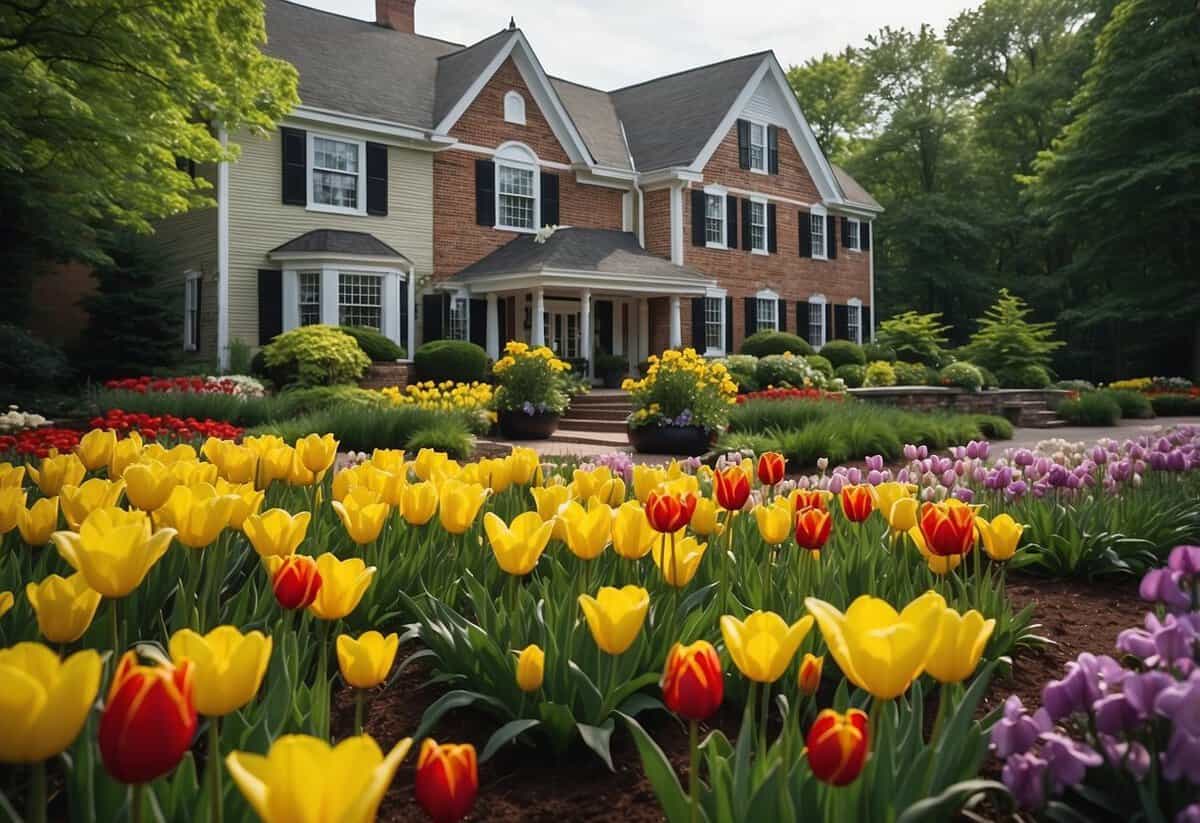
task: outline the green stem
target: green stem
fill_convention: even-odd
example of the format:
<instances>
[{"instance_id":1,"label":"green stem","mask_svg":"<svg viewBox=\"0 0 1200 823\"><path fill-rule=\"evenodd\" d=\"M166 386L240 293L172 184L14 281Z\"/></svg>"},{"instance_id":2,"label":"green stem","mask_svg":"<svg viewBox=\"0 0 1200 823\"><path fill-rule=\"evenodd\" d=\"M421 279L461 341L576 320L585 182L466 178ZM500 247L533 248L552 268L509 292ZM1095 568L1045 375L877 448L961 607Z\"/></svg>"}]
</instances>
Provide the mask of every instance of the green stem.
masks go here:
<instances>
[{"instance_id":1,"label":"green stem","mask_svg":"<svg viewBox=\"0 0 1200 823\"><path fill-rule=\"evenodd\" d=\"M135 784L130 787L130 793L131 797L130 802L130 823L142 823L142 810L143 802L144 784Z\"/></svg>"},{"instance_id":2,"label":"green stem","mask_svg":"<svg viewBox=\"0 0 1200 823\"><path fill-rule=\"evenodd\" d=\"M941 684L940 691L938 709L935 719L930 740L930 745L936 745L946 713L948 704L951 700L952 684Z\"/></svg>"},{"instance_id":3,"label":"green stem","mask_svg":"<svg viewBox=\"0 0 1200 823\"><path fill-rule=\"evenodd\" d=\"M47 819L47 789L46 766L45 761L39 761L31 765L31 784L29 793L27 819L29 823L44 823Z\"/></svg>"},{"instance_id":4,"label":"green stem","mask_svg":"<svg viewBox=\"0 0 1200 823\"><path fill-rule=\"evenodd\" d=\"M728 575L728 561L733 545L733 529L736 512L730 511L725 526L727 534L726 548L721 557L721 590L719 615L727 614L729 592L731 587Z\"/></svg>"},{"instance_id":5,"label":"green stem","mask_svg":"<svg viewBox=\"0 0 1200 823\"><path fill-rule=\"evenodd\" d=\"M699 776L698 723L695 719L689 721L689 783L690 817L691 823L696 823L699 819Z\"/></svg>"},{"instance_id":6,"label":"green stem","mask_svg":"<svg viewBox=\"0 0 1200 823\"><path fill-rule=\"evenodd\" d=\"M767 730L770 705L771 684L767 683L763 683L760 698L760 747L761 755L765 757L767 753L768 745L768 734Z\"/></svg>"},{"instance_id":7,"label":"green stem","mask_svg":"<svg viewBox=\"0 0 1200 823\"><path fill-rule=\"evenodd\" d=\"M318 667L316 682L317 695L316 699L320 701L319 706L319 715L315 724L317 736L323 740L329 741L330 737L329 719L330 713L330 697L328 691L328 621L321 621L319 630Z\"/></svg>"},{"instance_id":8,"label":"green stem","mask_svg":"<svg viewBox=\"0 0 1200 823\"><path fill-rule=\"evenodd\" d=\"M363 734L363 724L366 692L362 689L356 689L355 694L354 736Z\"/></svg>"},{"instance_id":9,"label":"green stem","mask_svg":"<svg viewBox=\"0 0 1200 823\"><path fill-rule=\"evenodd\" d=\"M219 718L213 717L209 719L208 740L208 770L209 782L210 820L214 823L220 823L223 819L223 802L222 771L219 726Z\"/></svg>"},{"instance_id":10,"label":"green stem","mask_svg":"<svg viewBox=\"0 0 1200 823\"><path fill-rule=\"evenodd\" d=\"M184 594L186 607L185 614L187 625L196 631L201 631L203 627L199 624L196 612L196 596L202 571L203 557L200 551L188 548L184 548L187 553L188 576Z\"/></svg>"},{"instance_id":11,"label":"green stem","mask_svg":"<svg viewBox=\"0 0 1200 823\"><path fill-rule=\"evenodd\" d=\"M110 598L110 613L112 625L112 634L113 652L115 656L119 658L122 652L119 607L119 598Z\"/></svg>"}]
</instances>

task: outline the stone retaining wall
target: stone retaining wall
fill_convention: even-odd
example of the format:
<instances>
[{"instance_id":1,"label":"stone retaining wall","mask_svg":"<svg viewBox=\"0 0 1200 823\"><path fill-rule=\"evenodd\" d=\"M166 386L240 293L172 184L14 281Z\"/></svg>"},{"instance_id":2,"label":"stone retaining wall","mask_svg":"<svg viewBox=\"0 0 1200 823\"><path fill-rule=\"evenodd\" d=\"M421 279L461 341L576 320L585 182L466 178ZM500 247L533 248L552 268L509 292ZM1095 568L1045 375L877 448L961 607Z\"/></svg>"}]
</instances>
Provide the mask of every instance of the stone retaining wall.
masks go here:
<instances>
[{"instance_id":1,"label":"stone retaining wall","mask_svg":"<svg viewBox=\"0 0 1200 823\"><path fill-rule=\"evenodd\" d=\"M1069 393L1062 390L1004 389L969 392L960 388L925 386L897 386L849 389L847 393L861 400L887 404L914 410L931 410L940 409L968 413L981 413L1002 415L1012 420L1019 418L1022 411L1030 407L1053 408Z\"/></svg>"},{"instance_id":2,"label":"stone retaining wall","mask_svg":"<svg viewBox=\"0 0 1200 823\"><path fill-rule=\"evenodd\" d=\"M411 380L413 364L409 361L402 361L393 363L373 362L359 382L359 387L367 389L379 389L394 386L405 388Z\"/></svg>"}]
</instances>

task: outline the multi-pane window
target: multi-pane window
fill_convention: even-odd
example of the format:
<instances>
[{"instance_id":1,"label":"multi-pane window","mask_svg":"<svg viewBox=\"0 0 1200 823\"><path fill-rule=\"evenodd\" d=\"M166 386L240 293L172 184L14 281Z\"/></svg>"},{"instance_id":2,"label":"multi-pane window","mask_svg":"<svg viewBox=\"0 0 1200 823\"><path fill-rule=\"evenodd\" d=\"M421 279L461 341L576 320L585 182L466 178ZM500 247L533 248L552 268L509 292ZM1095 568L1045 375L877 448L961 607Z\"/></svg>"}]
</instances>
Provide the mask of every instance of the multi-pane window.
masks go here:
<instances>
[{"instance_id":1,"label":"multi-pane window","mask_svg":"<svg viewBox=\"0 0 1200 823\"><path fill-rule=\"evenodd\" d=\"M825 327L825 304L820 302L810 302L808 308L808 322L809 332L808 339L811 344L818 347L824 345Z\"/></svg>"},{"instance_id":2,"label":"multi-pane window","mask_svg":"<svg viewBox=\"0 0 1200 823\"><path fill-rule=\"evenodd\" d=\"M320 324L321 320L321 274L318 270L297 273L298 286L299 324L304 325Z\"/></svg>"},{"instance_id":3,"label":"multi-pane window","mask_svg":"<svg viewBox=\"0 0 1200 823\"><path fill-rule=\"evenodd\" d=\"M846 231L847 235L846 239L847 247L853 250L861 250L859 228L859 220L851 218L846 222Z\"/></svg>"},{"instance_id":4,"label":"multi-pane window","mask_svg":"<svg viewBox=\"0 0 1200 823\"><path fill-rule=\"evenodd\" d=\"M752 201L750 205L750 224L749 228L752 250L767 251L766 217L767 207L764 203Z\"/></svg>"},{"instance_id":5,"label":"multi-pane window","mask_svg":"<svg viewBox=\"0 0 1200 823\"><path fill-rule=\"evenodd\" d=\"M705 233L706 243L724 245L725 241L725 221L724 216L725 198L717 194L705 194Z\"/></svg>"},{"instance_id":6,"label":"multi-pane window","mask_svg":"<svg viewBox=\"0 0 1200 823\"><path fill-rule=\"evenodd\" d=\"M200 285L199 275L188 274L185 279L184 314L184 335L183 348L188 351L194 351L198 350L199 337Z\"/></svg>"},{"instance_id":7,"label":"multi-pane window","mask_svg":"<svg viewBox=\"0 0 1200 823\"><path fill-rule=\"evenodd\" d=\"M536 229L535 175L533 170L524 168L497 164L497 186L499 206L498 220L499 226L523 229Z\"/></svg>"},{"instance_id":8,"label":"multi-pane window","mask_svg":"<svg viewBox=\"0 0 1200 823\"><path fill-rule=\"evenodd\" d=\"M339 273L339 324L369 327L378 330L382 329L382 278L377 275L354 273Z\"/></svg>"},{"instance_id":9,"label":"multi-pane window","mask_svg":"<svg viewBox=\"0 0 1200 823\"><path fill-rule=\"evenodd\" d=\"M824 258L826 255L826 241L825 228L826 218L824 214L815 214L810 214L810 228L812 256L815 258Z\"/></svg>"},{"instance_id":10,"label":"multi-pane window","mask_svg":"<svg viewBox=\"0 0 1200 823\"><path fill-rule=\"evenodd\" d=\"M706 297L704 305L705 335L705 345L707 351L724 351L723 335L724 329L724 319L723 315L724 299L720 297Z\"/></svg>"},{"instance_id":11,"label":"multi-pane window","mask_svg":"<svg viewBox=\"0 0 1200 823\"><path fill-rule=\"evenodd\" d=\"M447 338L455 340L466 340L468 336L468 302L466 298L455 298L450 301L448 326L447 331Z\"/></svg>"},{"instance_id":12,"label":"multi-pane window","mask_svg":"<svg viewBox=\"0 0 1200 823\"><path fill-rule=\"evenodd\" d=\"M847 308L847 335L849 340L856 343L861 343L861 305L850 304Z\"/></svg>"},{"instance_id":13,"label":"multi-pane window","mask_svg":"<svg viewBox=\"0 0 1200 823\"><path fill-rule=\"evenodd\" d=\"M760 298L757 298L757 316L756 331L771 330L777 330L778 326L777 310L778 306L777 300L773 298Z\"/></svg>"},{"instance_id":14,"label":"multi-pane window","mask_svg":"<svg viewBox=\"0 0 1200 823\"><path fill-rule=\"evenodd\" d=\"M329 138L313 136L312 141L312 203L348 209L357 209L359 205L359 183L361 160L361 144Z\"/></svg>"},{"instance_id":15,"label":"multi-pane window","mask_svg":"<svg viewBox=\"0 0 1200 823\"><path fill-rule=\"evenodd\" d=\"M750 164L751 168L762 171L766 171L766 129L764 125L757 123L750 123Z\"/></svg>"}]
</instances>

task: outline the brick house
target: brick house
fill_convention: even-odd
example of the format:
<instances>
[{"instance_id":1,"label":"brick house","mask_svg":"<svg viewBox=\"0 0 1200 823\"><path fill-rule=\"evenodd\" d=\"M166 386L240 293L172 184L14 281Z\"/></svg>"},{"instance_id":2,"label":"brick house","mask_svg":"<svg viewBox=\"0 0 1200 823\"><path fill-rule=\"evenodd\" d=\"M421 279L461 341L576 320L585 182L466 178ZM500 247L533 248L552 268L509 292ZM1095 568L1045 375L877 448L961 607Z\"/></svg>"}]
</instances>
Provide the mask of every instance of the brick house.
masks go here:
<instances>
[{"instance_id":1,"label":"brick house","mask_svg":"<svg viewBox=\"0 0 1200 823\"><path fill-rule=\"evenodd\" d=\"M871 337L873 282L870 224L881 209L865 190L823 156L772 52L756 53L606 92L547 75L522 31L513 25L466 48L414 33L414 0L376 0L376 22L346 18L280 0L265 0L269 52L299 69L301 104L272 136L222 135L241 147L238 161L199 171L215 181L219 206L163 221L157 232L185 291L185 347L225 359L232 339L260 346L281 331L312 321L373 325L409 349L429 339L473 339L495 356L509 338L551 344L561 355L592 361L600 351L627 357L632 367L652 352L688 344L712 356L734 352L748 334L769 327L796 332L817 346L835 337L861 341Z\"/></svg>"}]
</instances>

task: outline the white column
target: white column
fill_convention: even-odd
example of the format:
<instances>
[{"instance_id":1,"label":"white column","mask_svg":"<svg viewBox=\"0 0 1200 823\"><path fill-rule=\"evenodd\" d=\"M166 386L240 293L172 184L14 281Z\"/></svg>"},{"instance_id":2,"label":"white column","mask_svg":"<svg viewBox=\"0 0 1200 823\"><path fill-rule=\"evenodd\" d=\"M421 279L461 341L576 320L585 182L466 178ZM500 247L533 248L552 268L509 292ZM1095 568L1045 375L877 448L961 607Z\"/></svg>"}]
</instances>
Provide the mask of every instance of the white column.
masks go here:
<instances>
[{"instance_id":1,"label":"white column","mask_svg":"<svg viewBox=\"0 0 1200 823\"><path fill-rule=\"evenodd\" d=\"M405 341L400 340L399 293L401 286L399 273L388 273L383 276L381 284L382 318L382 333L398 345L404 345Z\"/></svg>"},{"instance_id":2,"label":"white column","mask_svg":"<svg viewBox=\"0 0 1200 823\"><path fill-rule=\"evenodd\" d=\"M581 309L580 318L580 356L588 361L588 376L589 380L594 374L594 368L592 348L591 317L591 295L590 290L584 289L580 296Z\"/></svg>"},{"instance_id":3,"label":"white column","mask_svg":"<svg viewBox=\"0 0 1200 823\"><path fill-rule=\"evenodd\" d=\"M282 330L287 331L299 327L299 284L297 271L290 269L284 269L282 276Z\"/></svg>"},{"instance_id":4,"label":"white column","mask_svg":"<svg viewBox=\"0 0 1200 823\"><path fill-rule=\"evenodd\" d=\"M499 324L497 295L493 292L488 292L486 296L487 305L486 314L486 349L489 357L494 360L499 359L500 344L499 337Z\"/></svg>"},{"instance_id":5,"label":"white column","mask_svg":"<svg viewBox=\"0 0 1200 823\"><path fill-rule=\"evenodd\" d=\"M648 299L643 298L639 301L638 336L638 358L639 362L645 360L649 357L650 341L649 316L649 306Z\"/></svg>"},{"instance_id":6,"label":"white column","mask_svg":"<svg viewBox=\"0 0 1200 823\"><path fill-rule=\"evenodd\" d=\"M624 353L624 311L625 301L621 300L613 300L613 336L612 345L613 349L612 354L616 355L620 355Z\"/></svg>"},{"instance_id":7,"label":"white column","mask_svg":"<svg viewBox=\"0 0 1200 823\"><path fill-rule=\"evenodd\" d=\"M545 345L544 328L544 288L540 286L534 290L532 319L531 324L531 346L538 347Z\"/></svg>"},{"instance_id":8,"label":"white column","mask_svg":"<svg viewBox=\"0 0 1200 823\"><path fill-rule=\"evenodd\" d=\"M408 270L406 287L408 291L407 310L407 341L406 345L408 356L411 360L415 352L416 344L415 315L416 308L415 303L415 270L411 265Z\"/></svg>"},{"instance_id":9,"label":"white column","mask_svg":"<svg viewBox=\"0 0 1200 823\"><path fill-rule=\"evenodd\" d=\"M321 271L321 323L331 325L339 325L339 275L338 270L324 266Z\"/></svg>"},{"instance_id":10,"label":"white column","mask_svg":"<svg viewBox=\"0 0 1200 823\"><path fill-rule=\"evenodd\" d=\"M670 309L669 344L672 349L676 349L680 348L682 343L681 332L681 309L679 296L673 295L670 299Z\"/></svg>"},{"instance_id":11,"label":"white column","mask_svg":"<svg viewBox=\"0 0 1200 823\"><path fill-rule=\"evenodd\" d=\"M630 300L628 304L628 315L626 350L628 354L629 372L632 376L637 374L638 352L638 302Z\"/></svg>"},{"instance_id":12,"label":"white column","mask_svg":"<svg viewBox=\"0 0 1200 823\"><path fill-rule=\"evenodd\" d=\"M678 186L672 185L669 190L670 240L671 262L677 265L683 265L684 261L683 197L684 186Z\"/></svg>"}]
</instances>

